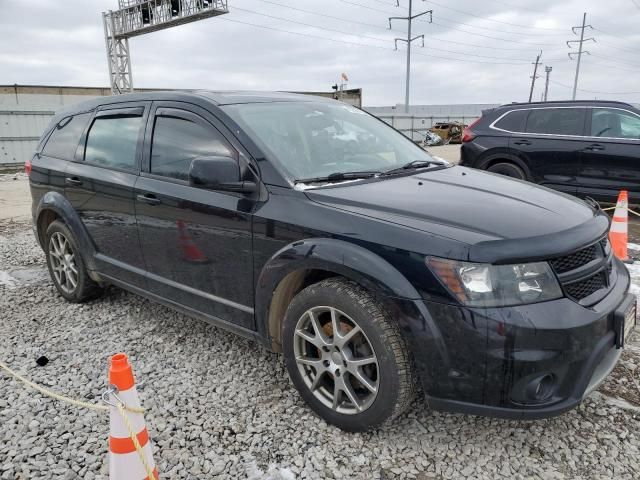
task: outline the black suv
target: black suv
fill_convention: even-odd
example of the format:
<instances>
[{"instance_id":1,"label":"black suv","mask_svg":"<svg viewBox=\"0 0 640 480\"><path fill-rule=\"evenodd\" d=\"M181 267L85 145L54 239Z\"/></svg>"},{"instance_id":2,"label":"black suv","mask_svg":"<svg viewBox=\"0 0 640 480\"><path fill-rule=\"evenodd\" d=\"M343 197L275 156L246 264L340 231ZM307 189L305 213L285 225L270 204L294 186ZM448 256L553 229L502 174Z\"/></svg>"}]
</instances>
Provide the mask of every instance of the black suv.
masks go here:
<instances>
[{"instance_id":1,"label":"black suv","mask_svg":"<svg viewBox=\"0 0 640 480\"><path fill-rule=\"evenodd\" d=\"M554 102L511 104L483 112L483 116L464 131L460 165L482 169L520 179L527 180L580 197L592 197L599 201L614 202L620 190L628 189L630 202L640 203L640 110L626 103L606 101Z\"/></svg>"},{"instance_id":2,"label":"black suv","mask_svg":"<svg viewBox=\"0 0 640 480\"><path fill-rule=\"evenodd\" d=\"M597 206L529 184L436 160L401 134L364 111L336 101L289 94L225 93L200 91L125 95L89 101L54 117L27 168L30 174L35 234L45 252L52 279L63 298L77 303L94 297L111 283L248 337L283 355L292 380L306 402L326 420L350 432L375 427L405 411L420 384L432 408L512 418L537 418L555 415L575 406L606 377L619 359L625 333L635 325L635 297L628 294L629 276L623 264L613 257L607 239L609 219Z\"/></svg>"}]
</instances>

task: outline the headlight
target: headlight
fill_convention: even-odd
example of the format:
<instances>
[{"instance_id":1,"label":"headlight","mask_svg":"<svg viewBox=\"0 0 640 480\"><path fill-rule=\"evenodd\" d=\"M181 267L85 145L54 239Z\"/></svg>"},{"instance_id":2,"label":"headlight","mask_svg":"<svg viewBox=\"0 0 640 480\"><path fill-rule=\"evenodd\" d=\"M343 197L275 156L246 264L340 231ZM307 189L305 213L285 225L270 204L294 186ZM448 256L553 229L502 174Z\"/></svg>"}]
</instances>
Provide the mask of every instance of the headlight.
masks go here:
<instances>
[{"instance_id":1,"label":"headlight","mask_svg":"<svg viewBox=\"0 0 640 480\"><path fill-rule=\"evenodd\" d=\"M560 298L564 295L550 267L546 262L506 265L496 265L456 261L438 258L429 257L425 260L427 265L450 291L463 303L470 306L489 307L527 304Z\"/></svg>"}]
</instances>

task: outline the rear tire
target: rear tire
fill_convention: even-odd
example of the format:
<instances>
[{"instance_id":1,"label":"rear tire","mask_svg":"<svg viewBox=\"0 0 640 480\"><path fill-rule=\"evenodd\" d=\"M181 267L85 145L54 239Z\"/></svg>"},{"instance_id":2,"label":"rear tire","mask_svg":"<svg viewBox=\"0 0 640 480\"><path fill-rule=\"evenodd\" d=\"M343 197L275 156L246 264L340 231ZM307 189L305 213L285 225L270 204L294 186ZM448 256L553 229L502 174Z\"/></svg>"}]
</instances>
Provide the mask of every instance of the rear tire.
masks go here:
<instances>
[{"instance_id":1,"label":"rear tire","mask_svg":"<svg viewBox=\"0 0 640 480\"><path fill-rule=\"evenodd\" d=\"M331 278L305 288L293 299L285 315L283 330L283 343L284 359L292 381L302 397L316 413L329 423L349 432L364 431L375 428L403 413L415 396L416 382L413 367L405 340L395 322L371 294L355 283L339 278Z\"/></svg>"},{"instance_id":2,"label":"rear tire","mask_svg":"<svg viewBox=\"0 0 640 480\"><path fill-rule=\"evenodd\" d=\"M515 164L510 162L500 162L490 166L487 171L505 176L522 180L527 180L527 176L522 168Z\"/></svg>"},{"instance_id":3,"label":"rear tire","mask_svg":"<svg viewBox=\"0 0 640 480\"><path fill-rule=\"evenodd\" d=\"M59 293L67 300L74 303L81 303L99 296L103 290L98 284L89 277L77 243L72 233L63 222L56 220L49 225L46 232L45 251L48 270L55 286Z\"/></svg>"}]
</instances>

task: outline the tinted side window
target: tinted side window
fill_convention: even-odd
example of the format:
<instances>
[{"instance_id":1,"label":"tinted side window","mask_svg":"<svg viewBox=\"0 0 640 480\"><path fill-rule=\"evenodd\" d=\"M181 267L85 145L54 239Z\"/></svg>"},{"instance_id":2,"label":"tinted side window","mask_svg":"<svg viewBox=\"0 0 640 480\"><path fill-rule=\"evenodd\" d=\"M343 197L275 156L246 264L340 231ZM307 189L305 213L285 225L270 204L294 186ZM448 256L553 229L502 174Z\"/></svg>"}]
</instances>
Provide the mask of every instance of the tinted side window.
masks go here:
<instances>
[{"instance_id":1,"label":"tinted side window","mask_svg":"<svg viewBox=\"0 0 640 480\"><path fill-rule=\"evenodd\" d=\"M526 118L529 111L527 110L515 110L508 113L498 121L495 125L495 127L504 130L512 132L523 132Z\"/></svg>"},{"instance_id":2,"label":"tinted side window","mask_svg":"<svg viewBox=\"0 0 640 480\"><path fill-rule=\"evenodd\" d=\"M66 160L73 160L81 136L92 113L85 113L62 119L54 129L47 142L42 152L43 155L49 156Z\"/></svg>"},{"instance_id":3,"label":"tinted side window","mask_svg":"<svg viewBox=\"0 0 640 480\"><path fill-rule=\"evenodd\" d=\"M532 109L528 117L526 129L526 133L539 133L561 135L583 135L583 130L585 109L569 108L546 108L544 109Z\"/></svg>"},{"instance_id":4,"label":"tinted side window","mask_svg":"<svg viewBox=\"0 0 640 480\"><path fill-rule=\"evenodd\" d=\"M623 138L632 139L640 139L640 117L631 113L615 109L595 108L592 111L591 130L590 136L597 137Z\"/></svg>"},{"instance_id":5,"label":"tinted side window","mask_svg":"<svg viewBox=\"0 0 640 480\"><path fill-rule=\"evenodd\" d=\"M85 161L94 164L105 167L132 170L136 170L136 153L138 137L142 121L142 116L111 116L96 118L88 134L85 152Z\"/></svg>"},{"instance_id":6,"label":"tinted side window","mask_svg":"<svg viewBox=\"0 0 640 480\"><path fill-rule=\"evenodd\" d=\"M233 156L232 152L221 135L215 128L206 126L203 119L202 124L183 118L164 116L158 116L155 120L152 143L150 172L154 174L185 180L187 181L191 162L195 157L210 156Z\"/></svg>"}]
</instances>

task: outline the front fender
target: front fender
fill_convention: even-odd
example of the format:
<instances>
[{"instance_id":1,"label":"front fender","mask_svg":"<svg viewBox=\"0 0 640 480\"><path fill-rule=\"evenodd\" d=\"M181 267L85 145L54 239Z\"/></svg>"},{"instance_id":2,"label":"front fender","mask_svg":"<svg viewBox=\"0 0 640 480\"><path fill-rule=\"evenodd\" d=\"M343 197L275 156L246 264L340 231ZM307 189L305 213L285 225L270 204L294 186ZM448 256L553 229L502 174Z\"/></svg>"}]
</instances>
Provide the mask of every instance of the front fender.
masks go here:
<instances>
[{"instance_id":1,"label":"front fender","mask_svg":"<svg viewBox=\"0 0 640 480\"><path fill-rule=\"evenodd\" d=\"M46 232L41 230L40 223L43 214L47 211L52 211L64 222L73 234L82 254L82 258L88 270L95 270L95 259L96 248L89 234L76 211L67 199L61 194L57 192L47 192L40 200L35 210L34 220L37 227L36 232L38 242L44 249Z\"/></svg>"},{"instance_id":2,"label":"front fender","mask_svg":"<svg viewBox=\"0 0 640 480\"><path fill-rule=\"evenodd\" d=\"M262 269L257 281L255 311L258 329L261 335L273 342L274 338L269 331L269 314L273 294L280 283L286 276L293 272L313 269L326 271L352 280L366 289L382 302L399 325L413 353L428 351L430 361L445 365L449 363L446 347L439 329L418 292L408 280L392 265L384 259L364 247L341 240L325 238L312 238L291 243L275 253Z\"/></svg>"}]
</instances>

